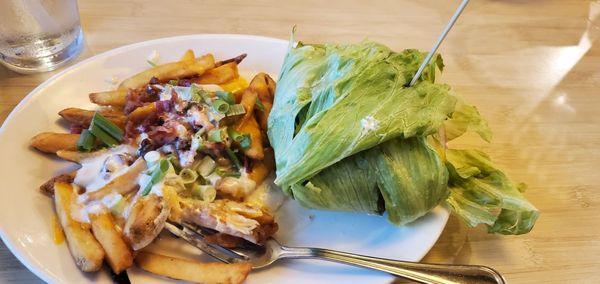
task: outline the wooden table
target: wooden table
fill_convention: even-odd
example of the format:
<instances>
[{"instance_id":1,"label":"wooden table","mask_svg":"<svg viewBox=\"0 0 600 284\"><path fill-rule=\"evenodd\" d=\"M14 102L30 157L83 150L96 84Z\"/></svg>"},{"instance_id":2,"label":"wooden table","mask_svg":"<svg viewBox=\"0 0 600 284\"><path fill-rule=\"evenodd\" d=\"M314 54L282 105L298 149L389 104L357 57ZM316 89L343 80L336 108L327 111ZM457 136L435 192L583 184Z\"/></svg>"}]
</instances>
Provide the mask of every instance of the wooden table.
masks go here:
<instances>
[{"instance_id":1,"label":"wooden table","mask_svg":"<svg viewBox=\"0 0 600 284\"><path fill-rule=\"evenodd\" d=\"M459 142L466 146L481 145L514 180L526 182L529 186L526 196L541 210L541 217L531 233L520 236L488 235L484 228L469 228L452 216L442 236L423 261L432 262L485 264L497 268L512 283L537 283L596 282L600 277L600 126L600 30L600 3L581 0L516 1L476 0L471 3L441 49L447 65L442 80L448 83L471 103L475 104L489 121L496 137L490 146L468 137ZM86 39L86 49L80 59L123 45L168 36L199 33L242 33L287 38L293 24L298 25L298 38L307 42L356 42L366 38L384 43L395 49L410 48L428 49L460 1L399 1L395 0L345 1L246 1L145 1L89 0L79 1L82 23ZM19 75L0 68L0 122L4 120L16 104L30 91L53 74ZM0 282L30 283L40 281L19 263L3 245L0 249Z\"/></svg>"}]
</instances>

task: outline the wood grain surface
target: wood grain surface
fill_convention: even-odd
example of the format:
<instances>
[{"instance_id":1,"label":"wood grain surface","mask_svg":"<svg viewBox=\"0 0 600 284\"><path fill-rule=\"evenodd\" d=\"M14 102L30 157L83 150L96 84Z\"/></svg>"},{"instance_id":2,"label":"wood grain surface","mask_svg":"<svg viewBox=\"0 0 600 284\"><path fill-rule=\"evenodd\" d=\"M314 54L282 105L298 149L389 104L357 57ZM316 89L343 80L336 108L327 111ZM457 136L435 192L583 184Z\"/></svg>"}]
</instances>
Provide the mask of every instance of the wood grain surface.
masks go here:
<instances>
[{"instance_id":1,"label":"wood grain surface","mask_svg":"<svg viewBox=\"0 0 600 284\"><path fill-rule=\"evenodd\" d=\"M442 236L423 261L430 262L484 264L495 268L504 274L510 283L598 283L600 274L600 108L600 2L579 0L473 0L440 50L445 59L446 69L441 78L471 103L475 104L489 121L494 133L493 144L484 144L471 136L460 140L458 145L481 146L516 181L522 181L529 185L526 195L541 211L541 217L531 233L520 236L489 235L484 228L469 228L452 216ZM357 42L366 38L384 43L395 49L412 48L428 49L460 1L436 0L421 1L377 0L361 1L316 0L282 1L144 1L87 0L79 1L82 24L85 33L86 47L79 60L123 45L156 38L197 33L238 33L287 38L293 24L298 26L297 37L306 42ZM20 75L0 68L0 123L4 120L17 103L35 87L56 72L31 75ZM18 262L2 244L0 248L0 282L32 283L41 281Z\"/></svg>"}]
</instances>

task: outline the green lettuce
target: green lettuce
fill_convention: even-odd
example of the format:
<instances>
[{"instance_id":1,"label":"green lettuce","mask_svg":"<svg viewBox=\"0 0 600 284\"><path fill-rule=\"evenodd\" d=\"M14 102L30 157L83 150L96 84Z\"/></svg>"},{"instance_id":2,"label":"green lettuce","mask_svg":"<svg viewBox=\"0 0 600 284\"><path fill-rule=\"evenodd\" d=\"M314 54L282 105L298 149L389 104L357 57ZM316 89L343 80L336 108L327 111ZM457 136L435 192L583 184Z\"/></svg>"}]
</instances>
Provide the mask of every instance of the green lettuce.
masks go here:
<instances>
[{"instance_id":1,"label":"green lettuce","mask_svg":"<svg viewBox=\"0 0 600 284\"><path fill-rule=\"evenodd\" d=\"M276 91L274 105L269 117L268 136L275 153L277 172L276 184L305 207L329 210L363 212L371 214L386 214L391 223L402 225L422 216L439 204L444 203L470 225L487 224L493 233L516 234L529 232L539 213L501 171L493 167L484 153L459 150L445 150L445 141L454 139L468 131L474 131L487 141L491 141L491 131L475 107L464 103L452 93L449 86L435 83L435 72L444 68L440 55L429 65L418 83L411 87L405 87L424 58L425 53L412 49L396 52L372 41L358 44L339 45L329 44L307 45L302 44L290 49L283 64Z\"/></svg>"},{"instance_id":2,"label":"green lettuce","mask_svg":"<svg viewBox=\"0 0 600 284\"><path fill-rule=\"evenodd\" d=\"M447 185L448 174L443 162L437 154L421 136L412 138L391 140L380 145L347 158L329 167L310 179L305 185L296 184L292 186L292 194L303 206L313 208L342 211L351 211L378 214L382 214L384 210L388 212L388 219L393 223L401 225L412 221L425 214L447 197L448 193Z\"/></svg>"},{"instance_id":3,"label":"green lettuce","mask_svg":"<svg viewBox=\"0 0 600 284\"><path fill-rule=\"evenodd\" d=\"M453 211L457 215L472 227L482 224L487 225L490 232L505 234L523 234L529 232L539 216L539 211L521 195L525 186L516 186L505 175L492 164L490 158L483 152L476 150L462 150L448 149L446 153L447 159L447 166L450 176L448 185L451 193L446 202Z\"/></svg>"},{"instance_id":4,"label":"green lettuce","mask_svg":"<svg viewBox=\"0 0 600 284\"><path fill-rule=\"evenodd\" d=\"M310 178L322 170L347 157L397 137L425 136L436 132L453 110L457 99L450 94L448 86L424 81L411 88L403 87L416 71L425 54L414 50L406 50L398 54L379 44L366 42L358 45L305 45L292 49L287 55L280 76L273 108L269 118L269 139L275 151L277 170L276 183L287 189ZM377 126L371 129L363 126L370 120Z\"/></svg>"}]
</instances>

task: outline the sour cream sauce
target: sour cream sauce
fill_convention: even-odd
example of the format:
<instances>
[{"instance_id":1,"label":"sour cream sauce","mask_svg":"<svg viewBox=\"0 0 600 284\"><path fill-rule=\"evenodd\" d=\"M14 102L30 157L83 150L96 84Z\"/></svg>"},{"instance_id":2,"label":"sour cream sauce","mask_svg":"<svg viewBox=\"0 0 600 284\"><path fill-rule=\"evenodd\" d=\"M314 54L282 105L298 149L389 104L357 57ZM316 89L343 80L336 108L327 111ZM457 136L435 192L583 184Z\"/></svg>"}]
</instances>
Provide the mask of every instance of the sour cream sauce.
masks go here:
<instances>
[{"instance_id":1,"label":"sour cream sauce","mask_svg":"<svg viewBox=\"0 0 600 284\"><path fill-rule=\"evenodd\" d=\"M96 191L104 186L115 178L121 175L127 171L128 167L127 163L118 156L121 154L127 154L136 152L133 147L126 145L122 145L117 147L109 149L105 153L82 160L81 163L82 167L78 170L74 179L74 183L84 188L86 192L91 192Z\"/></svg>"}]
</instances>

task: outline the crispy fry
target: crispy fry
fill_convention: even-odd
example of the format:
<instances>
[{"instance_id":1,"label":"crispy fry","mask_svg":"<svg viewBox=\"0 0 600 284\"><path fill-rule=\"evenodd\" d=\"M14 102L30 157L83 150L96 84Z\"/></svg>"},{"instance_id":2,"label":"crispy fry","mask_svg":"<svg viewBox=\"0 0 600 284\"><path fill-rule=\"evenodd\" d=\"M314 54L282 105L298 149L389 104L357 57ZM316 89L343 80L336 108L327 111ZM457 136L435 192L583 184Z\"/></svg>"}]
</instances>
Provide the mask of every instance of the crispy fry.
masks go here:
<instances>
[{"instance_id":1,"label":"crispy fry","mask_svg":"<svg viewBox=\"0 0 600 284\"><path fill-rule=\"evenodd\" d=\"M225 263L205 263L175 258L167 256L146 252L140 252L135 259L138 266L146 271L171 278L200 283L242 283L246 278L251 269L251 265L247 263L223 264Z\"/></svg>"},{"instance_id":2,"label":"crispy fry","mask_svg":"<svg viewBox=\"0 0 600 284\"><path fill-rule=\"evenodd\" d=\"M135 123L139 123L143 121L146 118L156 113L157 109L156 108L156 104L154 103L150 103L143 106L137 108L130 113L128 117L128 120L133 122Z\"/></svg>"},{"instance_id":3,"label":"crispy fry","mask_svg":"<svg viewBox=\"0 0 600 284\"><path fill-rule=\"evenodd\" d=\"M48 153L54 153L60 150L76 150L77 148L76 143L79 138L80 134L55 133L49 132L45 132L37 135L32 138L30 142L30 145L40 151Z\"/></svg>"},{"instance_id":4,"label":"crispy fry","mask_svg":"<svg viewBox=\"0 0 600 284\"><path fill-rule=\"evenodd\" d=\"M272 148L265 148L264 151L264 159L259 161L254 161L253 165L252 170L249 175L250 179L256 182L257 186L261 184L274 168L274 154Z\"/></svg>"},{"instance_id":5,"label":"crispy fry","mask_svg":"<svg viewBox=\"0 0 600 284\"><path fill-rule=\"evenodd\" d=\"M143 86L149 82L151 78L156 77L160 82L172 79L178 79L188 77L201 75L207 70L214 68L215 64L214 58L212 54L208 54L193 60L179 61L156 66L148 70L143 71L125 80L119 85L118 89L136 89Z\"/></svg>"},{"instance_id":6,"label":"crispy fry","mask_svg":"<svg viewBox=\"0 0 600 284\"><path fill-rule=\"evenodd\" d=\"M139 198L133 206L126 221L124 228L124 233L129 242L129 243L134 250L139 250L151 243L162 230L167 219L170 213L170 207L167 201L164 198L151 193L150 195Z\"/></svg>"},{"instance_id":7,"label":"crispy fry","mask_svg":"<svg viewBox=\"0 0 600 284\"><path fill-rule=\"evenodd\" d=\"M126 172L121 175L116 177L111 181L96 191L91 192L87 194L87 200L99 200L108 194L113 193L118 193L124 195L138 188L137 178L142 171L146 170L147 166L145 160L142 158L138 158L129 168Z\"/></svg>"},{"instance_id":8,"label":"crispy fry","mask_svg":"<svg viewBox=\"0 0 600 284\"><path fill-rule=\"evenodd\" d=\"M72 219L71 214L71 206L74 201L74 194L72 186L67 183L57 182L54 187L54 196L56 211L67 240L67 244L76 264L82 271L86 272L97 271L102 267L102 263L104 256L104 250L85 225Z\"/></svg>"},{"instance_id":9,"label":"crispy fry","mask_svg":"<svg viewBox=\"0 0 600 284\"><path fill-rule=\"evenodd\" d=\"M263 141L261 132L258 124L254 116L254 107L257 99L257 95L254 91L247 89L243 94L242 98L240 103L243 105L246 111L243 118L237 121L234 127L239 132L245 134L249 134L251 139L251 146L248 148L243 150L246 155L254 159L262 160L264 156L263 149Z\"/></svg>"},{"instance_id":10,"label":"crispy fry","mask_svg":"<svg viewBox=\"0 0 600 284\"><path fill-rule=\"evenodd\" d=\"M233 58L232 58L218 62L217 61L216 66L218 66L226 64L232 62L234 62L239 65L247 56L247 55L248 54L244 53L240 55Z\"/></svg>"},{"instance_id":11,"label":"crispy fry","mask_svg":"<svg viewBox=\"0 0 600 284\"><path fill-rule=\"evenodd\" d=\"M92 232L95 237L103 248L106 254L106 259L109 265L115 274L118 274L133 265L133 258L132 251L123 238L122 234L116 227L112 215L107 211L97 213L89 214Z\"/></svg>"},{"instance_id":12,"label":"crispy fry","mask_svg":"<svg viewBox=\"0 0 600 284\"><path fill-rule=\"evenodd\" d=\"M60 158L69 161L77 163L79 163L83 160L89 158L102 154L108 151L108 149L102 149L104 150L100 150L92 152L83 152L67 150L60 150L56 152L56 155Z\"/></svg>"},{"instance_id":13,"label":"crispy fry","mask_svg":"<svg viewBox=\"0 0 600 284\"><path fill-rule=\"evenodd\" d=\"M275 90L275 83L273 79L268 75L264 73L258 73L253 79L250 84L248 88L256 92L260 101L264 107L264 111L257 111L256 114L257 119L262 130L266 132L267 131L268 117L272 108Z\"/></svg>"},{"instance_id":14,"label":"crispy fry","mask_svg":"<svg viewBox=\"0 0 600 284\"><path fill-rule=\"evenodd\" d=\"M85 128L89 127L92 119L96 111L93 111L76 108L68 108L59 112L59 115L69 122L73 124L81 126ZM124 129L125 124L126 120L126 116L122 112L111 109L106 109L98 111L98 112L116 125L122 129Z\"/></svg>"},{"instance_id":15,"label":"crispy fry","mask_svg":"<svg viewBox=\"0 0 600 284\"><path fill-rule=\"evenodd\" d=\"M188 49L181 58L180 61L194 60L195 59L195 55L193 51L194 50Z\"/></svg>"},{"instance_id":16,"label":"crispy fry","mask_svg":"<svg viewBox=\"0 0 600 284\"><path fill-rule=\"evenodd\" d=\"M126 103L127 89L123 89L121 90L107 91L103 92L91 93L89 94L89 98L91 102L99 105L104 106L123 107Z\"/></svg>"},{"instance_id":17,"label":"crispy fry","mask_svg":"<svg viewBox=\"0 0 600 284\"><path fill-rule=\"evenodd\" d=\"M237 65L234 61L229 63L225 64L215 68L208 70L197 79L193 80L193 82L201 84L223 84L235 79L239 76Z\"/></svg>"},{"instance_id":18,"label":"crispy fry","mask_svg":"<svg viewBox=\"0 0 600 284\"><path fill-rule=\"evenodd\" d=\"M47 181L39 187L39 190L44 194L50 197L53 197L54 193L54 184L58 182L68 183L72 182L75 176L76 171L72 171L74 172L59 175L54 177Z\"/></svg>"}]
</instances>

